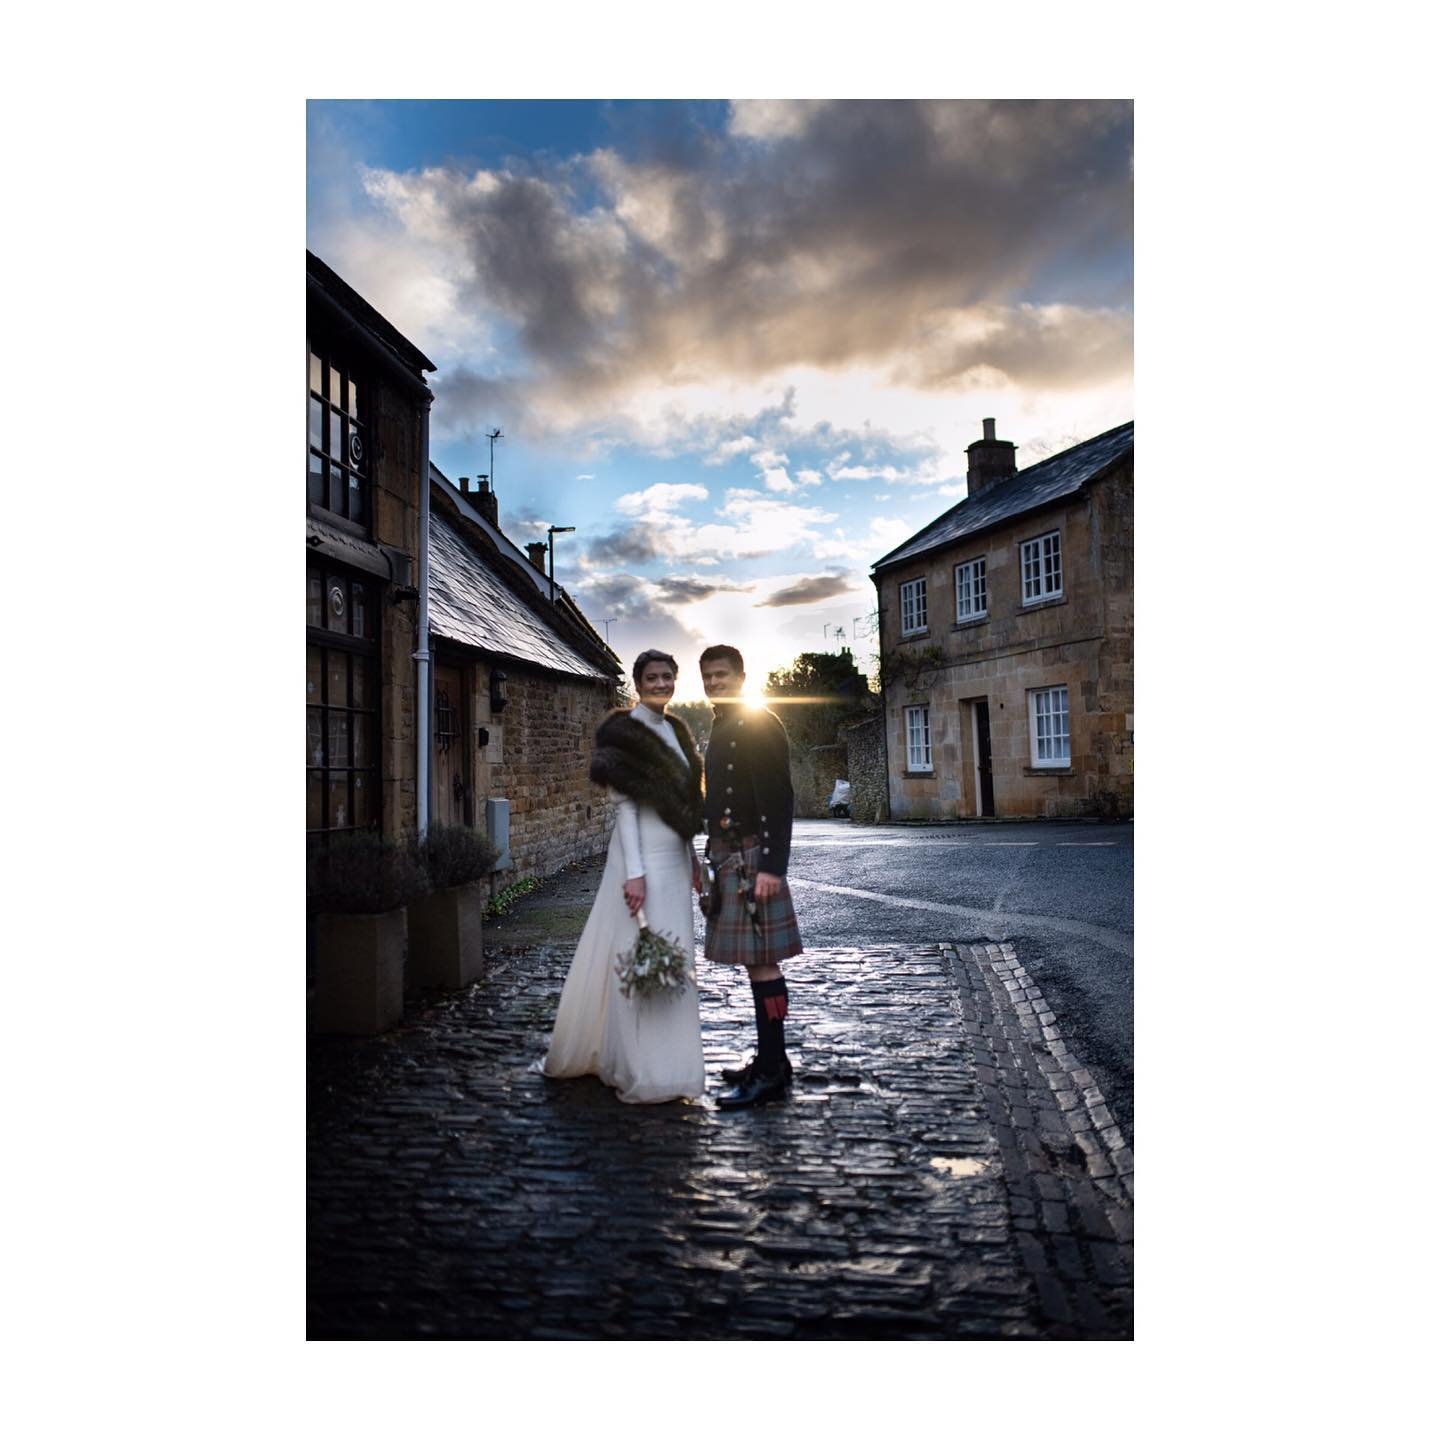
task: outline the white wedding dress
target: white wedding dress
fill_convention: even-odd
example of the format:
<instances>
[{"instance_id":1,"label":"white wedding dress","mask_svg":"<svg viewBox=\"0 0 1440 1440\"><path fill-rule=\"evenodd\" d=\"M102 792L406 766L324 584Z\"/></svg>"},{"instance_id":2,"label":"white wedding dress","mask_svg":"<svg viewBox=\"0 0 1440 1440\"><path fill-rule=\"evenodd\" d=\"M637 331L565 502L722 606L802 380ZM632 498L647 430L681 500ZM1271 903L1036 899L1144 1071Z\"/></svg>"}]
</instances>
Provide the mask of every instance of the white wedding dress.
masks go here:
<instances>
[{"instance_id":1,"label":"white wedding dress","mask_svg":"<svg viewBox=\"0 0 1440 1440\"><path fill-rule=\"evenodd\" d=\"M693 961L692 846L661 820L657 812L611 790L618 809L602 879L563 989L543 1073L555 1079L595 1074L627 1103L654 1103L701 1096L706 1090L697 987L692 980L679 995L625 998L620 992L615 960L635 943L640 928L626 905L622 888L627 878L644 877L647 891L643 907L650 929L676 939ZM640 704L630 714L683 756L669 723Z\"/></svg>"}]
</instances>

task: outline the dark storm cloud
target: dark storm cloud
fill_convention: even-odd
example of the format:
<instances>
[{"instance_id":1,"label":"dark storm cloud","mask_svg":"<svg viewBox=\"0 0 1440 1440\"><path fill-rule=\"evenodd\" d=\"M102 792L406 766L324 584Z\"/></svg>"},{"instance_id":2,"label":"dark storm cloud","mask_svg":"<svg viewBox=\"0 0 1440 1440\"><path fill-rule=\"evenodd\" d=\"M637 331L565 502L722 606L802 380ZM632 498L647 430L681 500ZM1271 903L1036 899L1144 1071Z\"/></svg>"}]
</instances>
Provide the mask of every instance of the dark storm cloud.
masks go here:
<instances>
[{"instance_id":1,"label":"dark storm cloud","mask_svg":"<svg viewBox=\"0 0 1440 1440\"><path fill-rule=\"evenodd\" d=\"M828 575L810 577L778 590L765 600L757 603L757 608L794 606L829 599L852 590L853 586L843 573L833 573Z\"/></svg>"},{"instance_id":2,"label":"dark storm cloud","mask_svg":"<svg viewBox=\"0 0 1440 1440\"><path fill-rule=\"evenodd\" d=\"M661 600L670 604L683 604L698 601L720 592L746 592L754 586L711 582L691 577L674 577L656 581Z\"/></svg>"},{"instance_id":3,"label":"dark storm cloud","mask_svg":"<svg viewBox=\"0 0 1440 1440\"><path fill-rule=\"evenodd\" d=\"M588 546L587 555L592 564L607 566L640 565L656 558L663 553L658 543L653 527L642 521L626 527L620 528L598 538Z\"/></svg>"},{"instance_id":4,"label":"dark storm cloud","mask_svg":"<svg viewBox=\"0 0 1440 1440\"><path fill-rule=\"evenodd\" d=\"M442 368L430 381L435 397L432 419L436 429L467 443L480 443L484 431L501 417L513 428L522 428L528 413L522 387L512 379L481 376L463 365Z\"/></svg>"},{"instance_id":5,"label":"dark storm cloud","mask_svg":"<svg viewBox=\"0 0 1440 1440\"><path fill-rule=\"evenodd\" d=\"M693 133L667 150L604 151L550 170L478 177L438 171L377 179L371 192L399 214L438 215L465 250L473 302L510 318L531 377L555 381L573 401L641 385L759 376L791 364L876 363L912 385L952 385L996 370L1019 384L1089 384L1129 370L1132 107L1109 101L859 101L736 109L734 134Z\"/></svg>"},{"instance_id":6,"label":"dark storm cloud","mask_svg":"<svg viewBox=\"0 0 1440 1440\"><path fill-rule=\"evenodd\" d=\"M571 589L587 615L601 619L610 618L610 640L614 649L627 662L646 648L660 648L676 654L688 653L696 648L699 637L665 608L665 602L652 595L648 582L627 573L588 577Z\"/></svg>"}]
</instances>

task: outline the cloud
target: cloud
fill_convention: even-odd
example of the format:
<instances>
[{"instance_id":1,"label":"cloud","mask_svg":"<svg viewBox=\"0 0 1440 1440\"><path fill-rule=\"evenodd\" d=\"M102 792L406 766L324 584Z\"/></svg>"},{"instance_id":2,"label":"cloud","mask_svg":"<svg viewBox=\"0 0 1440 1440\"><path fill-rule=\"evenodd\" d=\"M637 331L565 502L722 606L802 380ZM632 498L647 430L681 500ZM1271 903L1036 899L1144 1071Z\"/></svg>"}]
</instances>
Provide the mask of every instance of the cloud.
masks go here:
<instances>
[{"instance_id":1,"label":"cloud","mask_svg":"<svg viewBox=\"0 0 1440 1440\"><path fill-rule=\"evenodd\" d=\"M624 494L615 501L615 509L625 515L668 514L687 502L709 499L709 492L704 486L661 482L653 485L642 491Z\"/></svg>"},{"instance_id":2,"label":"cloud","mask_svg":"<svg viewBox=\"0 0 1440 1440\"><path fill-rule=\"evenodd\" d=\"M844 571L803 579L775 591L766 599L756 603L757 608L772 607L777 608L808 604L829 599L852 591L856 588Z\"/></svg>"},{"instance_id":3,"label":"cloud","mask_svg":"<svg viewBox=\"0 0 1440 1440\"><path fill-rule=\"evenodd\" d=\"M696 577L670 577L656 582L656 592L663 601L670 604L685 604L704 600L717 593L724 592L744 593L754 589L753 585L738 585L706 581Z\"/></svg>"},{"instance_id":4,"label":"cloud","mask_svg":"<svg viewBox=\"0 0 1440 1440\"><path fill-rule=\"evenodd\" d=\"M1119 101L738 101L724 133L691 131L671 146L626 155L613 148L516 170L364 171L374 244L346 240L372 269L404 263L405 247L425 258L430 290L405 296L396 323L417 323L416 343L459 345L467 325L490 339L488 357L460 356L527 407L532 433L634 425L646 407L697 386L752 383L801 365L834 370L864 364L900 387L1086 387L1130 372L1131 107ZM479 430L489 417L467 412L493 397L457 383L443 405L445 424ZM764 481L777 494L801 482L777 473ZM353 277L377 301L388 297L364 272ZM717 442L738 454L741 431Z\"/></svg>"}]
</instances>

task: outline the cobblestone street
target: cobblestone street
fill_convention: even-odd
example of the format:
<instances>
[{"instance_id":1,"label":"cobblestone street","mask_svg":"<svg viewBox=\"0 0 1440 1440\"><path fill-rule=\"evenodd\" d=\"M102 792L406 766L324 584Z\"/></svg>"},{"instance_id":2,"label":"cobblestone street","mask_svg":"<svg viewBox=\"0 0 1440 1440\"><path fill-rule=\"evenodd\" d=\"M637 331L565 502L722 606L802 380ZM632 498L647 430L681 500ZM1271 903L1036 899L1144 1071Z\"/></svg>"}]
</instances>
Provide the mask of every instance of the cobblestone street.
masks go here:
<instances>
[{"instance_id":1,"label":"cobblestone street","mask_svg":"<svg viewBox=\"0 0 1440 1440\"><path fill-rule=\"evenodd\" d=\"M1071 1055L1016 946L959 943L815 949L787 964L796 1083L789 1101L749 1112L718 1112L719 1069L745 1058L753 1037L753 1006L743 974L698 962L710 1097L701 1102L625 1107L595 1079L554 1083L527 1068L543 1054L572 947L565 910L536 909L536 922L555 937L535 944L536 927L487 934L487 977L460 994L411 1000L402 1028L376 1040L310 1038L309 1332L312 1338L1129 1338L1132 1151L1097 1086Z\"/></svg>"}]
</instances>

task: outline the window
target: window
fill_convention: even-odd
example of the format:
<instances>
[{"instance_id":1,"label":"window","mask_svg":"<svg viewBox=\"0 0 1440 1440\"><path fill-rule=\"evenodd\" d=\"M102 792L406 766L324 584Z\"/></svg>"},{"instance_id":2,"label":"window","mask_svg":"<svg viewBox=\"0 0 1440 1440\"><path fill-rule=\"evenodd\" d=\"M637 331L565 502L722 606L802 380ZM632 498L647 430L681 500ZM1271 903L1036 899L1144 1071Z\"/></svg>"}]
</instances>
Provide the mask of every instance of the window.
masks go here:
<instances>
[{"instance_id":1,"label":"window","mask_svg":"<svg viewBox=\"0 0 1440 1440\"><path fill-rule=\"evenodd\" d=\"M379 824L378 781L378 589L373 582L316 567L307 570L307 765L306 832L322 832L367 828Z\"/></svg>"},{"instance_id":2,"label":"window","mask_svg":"<svg viewBox=\"0 0 1440 1440\"><path fill-rule=\"evenodd\" d=\"M1061 565L1060 536L1058 531L1023 543L1021 547L1022 601L1027 604L1061 595L1063 587Z\"/></svg>"},{"instance_id":3,"label":"window","mask_svg":"<svg viewBox=\"0 0 1440 1440\"><path fill-rule=\"evenodd\" d=\"M1032 766L1037 767L1067 767L1071 760L1067 689L1062 686L1029 692Z\"/></svg>"},{"instance_id":4,"label":"window","mask_svg":"<svg viewBox=\"0 0 1440 1440\"><path fill-rule=\"evenodd\" d=\"M905 708L907 771L933 771L931 744L929 711L928 705Z\"/></svg>"},{"instance_id":5,"label":"window","mask_svg":"<svg viewBox=\"0 0 1440 1440\"><path fill-rule=\"evenodd\" d=\"M982 558L955 567L956 605L956 623L983 617L987 612L986 560Z\"/></svg>"},{"instance_id":6,"label":"window","mask_svg":"<svg viewBox=\"0 0 1440 1440\"><path fill-rule=\"evenodd\" d=\"M368 525L368 492L372 450L366 389L347 361L319 341L312 342L309 358L308 500L315 504L362 527Z\"/></svg>"},{"instance_id":7,"label":"window","mask_svg":"<svg viewBox=\"0 0 1440 1440\"><path fill-rule=\"evenodd\" d=\"M927 608L926 581L923 577L902 583L900 588L901 610L901 634L906 635L924 631L927 627Z\"/></svg>"}]
</instances>

